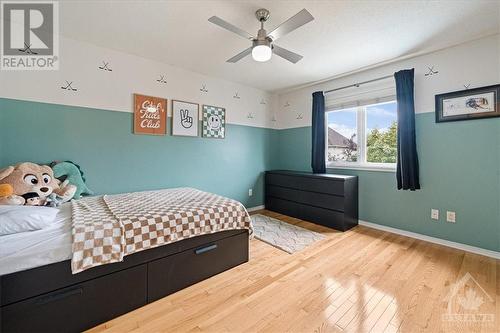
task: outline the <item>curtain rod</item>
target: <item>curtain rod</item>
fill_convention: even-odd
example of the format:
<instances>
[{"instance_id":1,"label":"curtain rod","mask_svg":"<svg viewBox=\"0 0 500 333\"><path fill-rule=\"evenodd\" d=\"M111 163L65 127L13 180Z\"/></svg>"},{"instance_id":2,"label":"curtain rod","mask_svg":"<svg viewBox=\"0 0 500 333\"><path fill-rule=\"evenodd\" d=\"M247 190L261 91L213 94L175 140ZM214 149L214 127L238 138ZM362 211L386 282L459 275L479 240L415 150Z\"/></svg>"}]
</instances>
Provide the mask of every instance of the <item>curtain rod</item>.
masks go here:
<instances>
[{"instance_id":1,"label":"curtain rod","mask_svg":"<svg viewBox=\"0 0 500 333\"><path fill-rule=\"evenodd\" d=\"M358 87L361 85L377 81L390 78L394 76L392 75L388 75L386 76L385 76L362 82L357 83L341 87L325 91L324 90L324 94L327 94L335 91L342 90L348 88L354 87Z\"/></svg>"}]
</instances>

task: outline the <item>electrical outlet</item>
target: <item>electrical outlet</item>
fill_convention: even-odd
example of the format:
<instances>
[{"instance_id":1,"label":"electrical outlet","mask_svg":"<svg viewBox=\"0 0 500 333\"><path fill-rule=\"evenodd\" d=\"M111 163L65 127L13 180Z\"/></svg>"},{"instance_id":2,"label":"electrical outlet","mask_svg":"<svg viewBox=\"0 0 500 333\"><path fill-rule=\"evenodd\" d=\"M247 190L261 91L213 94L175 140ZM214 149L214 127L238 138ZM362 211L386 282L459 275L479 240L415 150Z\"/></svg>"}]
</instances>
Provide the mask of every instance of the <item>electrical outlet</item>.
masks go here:
<instances>
[{"instance_id":1,"label":"electrical outlet","mask_svg":"<svg viewBox=\"0 0 500 333\"><path fill-rule=\"evenodd\" d=\"M253 189L249 189L248 191L248 195L251 196L253 195Z\"/></svg>"},{"instance_id":2,"label":"electrical outlet","mask_svg":"<svg viewBox=\"0 0 500 333\"><path fill-rule=\"evenodd\" d=\"M456 213L453 211L447 211L447 222L454 223L456 223Z\"/></svg>"},{"instance_id":3,"label":"electrical outlet","mask_svg":"<svg viewBox=\"0 0 500 333\"><path fill-rule=\"evenodd\" d=\"M435 220L439 220L439 210L437 209L431 209L431 219Z\"/></svg>"}]
</instances>

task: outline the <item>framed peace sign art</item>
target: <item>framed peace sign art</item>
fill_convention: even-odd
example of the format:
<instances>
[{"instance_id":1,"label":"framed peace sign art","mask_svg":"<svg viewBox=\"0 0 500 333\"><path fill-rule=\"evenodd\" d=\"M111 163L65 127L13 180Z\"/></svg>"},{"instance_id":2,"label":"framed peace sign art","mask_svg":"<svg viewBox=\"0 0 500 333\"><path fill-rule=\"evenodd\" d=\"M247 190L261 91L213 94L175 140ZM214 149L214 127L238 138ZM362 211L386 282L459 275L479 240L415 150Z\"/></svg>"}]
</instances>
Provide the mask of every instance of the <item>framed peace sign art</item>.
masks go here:
<instances>
[{"instance_id":1,"label":"framed peace sign art","mask_svg":"<svg viewBox=\"0 0 500 333\"><path fill-rule=\"evenodd\" d=\"M183 136L191 136L195 137L198 136L199 114L199 104L175 100L172 100L172 135Z\"/></svg>"}]
</instances>

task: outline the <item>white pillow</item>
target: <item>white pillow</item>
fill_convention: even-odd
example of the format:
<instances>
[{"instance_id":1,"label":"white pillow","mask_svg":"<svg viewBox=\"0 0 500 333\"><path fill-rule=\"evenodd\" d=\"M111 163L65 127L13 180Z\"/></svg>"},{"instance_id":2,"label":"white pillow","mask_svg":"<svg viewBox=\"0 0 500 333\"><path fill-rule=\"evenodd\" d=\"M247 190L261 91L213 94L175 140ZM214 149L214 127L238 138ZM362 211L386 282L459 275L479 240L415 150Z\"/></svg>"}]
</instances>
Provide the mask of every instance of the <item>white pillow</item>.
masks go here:
<instances>
[{"instance_id":1,"label":"white pillow","mask_svg":"<svg viewBox=\"0 0 500 333\"><path fill-rule=\"evenodd\" d=\"M29 231L39 230L49 226L49 225L53 223L59 210L57 208L38 206L20 206L0 205L0 236L5 235Z\"/></svg>"}]
</instances>

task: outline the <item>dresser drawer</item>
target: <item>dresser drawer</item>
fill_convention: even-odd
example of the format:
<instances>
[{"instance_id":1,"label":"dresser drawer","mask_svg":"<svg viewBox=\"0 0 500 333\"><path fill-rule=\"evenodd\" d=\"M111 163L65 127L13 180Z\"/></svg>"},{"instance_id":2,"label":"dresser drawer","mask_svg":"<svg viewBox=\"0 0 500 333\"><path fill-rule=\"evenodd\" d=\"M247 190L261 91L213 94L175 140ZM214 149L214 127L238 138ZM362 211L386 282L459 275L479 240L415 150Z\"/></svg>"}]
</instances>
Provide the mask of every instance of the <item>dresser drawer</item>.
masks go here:
<instances>
[{"instance_id":1,"label":"dresser drawer","mask_svg":"<svg viewBox=\"0 0 500 333\"><path fill-rule=\"evenodd\" d=\"M347 229L344 223L344 213L336 211L311 206L291 201L276 198L268 197L266 203L266 209L286 215L298 218L307 221L312 222L342 231L348 230Z\"/></svg>"},{"instance_id":2,"label":"dresser drawer","mask_svg":"<svg viewBox=\"0 0 500 333\"><path fill-rule=\"evenodd\" d=\"M78 332L92 327L102 322L109 320L146 304L146 290L147 268L145 264L61 289L6 306L1 308L1 332Z\"/></svg>"},{"instance_id":3,"label":"dresser drawer","mask_svg":"<svg viewBox=\"0 0 500 333\"><path fill-rule=\"evenodd\" d=\"M344 197L340 196L321 193L304 191L283 187L271 185L267 185L266 188L266 194L272 197L279 198L304 204L323 208L328 209L340 211L344 211Z\"/></svg>"},{"instance_id":4,"label":"dresser drawer","mask_svg":"<svg viewBox=\"0 0 500 333\"><path fill-rule=\"evenodd\" d=\"M344 181L340 180L328 179L322 179L310 177L305 177L288 175L271 173L266 173L266 184L301 190L306 191L322 193L334 195L343 195L344 191Z\"/></svg>"},{"instance_id":5,"label":"dresser drawer","mask_svg":"<svg viewBox=\"0 0 500 333\"><path fill-rule=\"evenodd\" d=\"M248 261L248 233L246 230L237 235L204 244L188 250L160 259L148 263L148 302L154 301L214 275L224 271L230 268Z\"/></svg>"},{"instance_id":6,"label":"dresser drawer","mask_svg":"<svg viewBox=\"0 0 500 333\"><path fill-rule=\"evenodd\" d=\"M345 213L341 212L315 207L310 206L306 205L300 205L300 219L308 221L312 221L316 223L327 227L336 229L341 231L345 231L349 229L345 223Z\"/></svg>"},{"instance_id":7,"label":"dresser drawer","mask_svg":"<svg viewBox=\"0 0 500 333\"><path fill-rule=\"evenodd\" d=\"M299 217L299 204L295 203L295 202L282 199L266 195L265 208L268 210L276 212L293 217Z\"/></svg>"}]
</instances>

